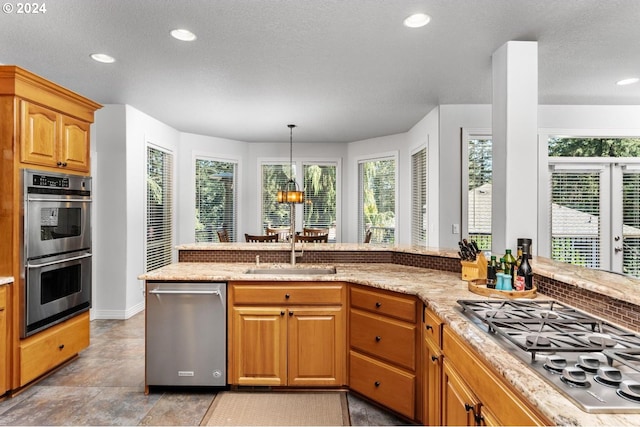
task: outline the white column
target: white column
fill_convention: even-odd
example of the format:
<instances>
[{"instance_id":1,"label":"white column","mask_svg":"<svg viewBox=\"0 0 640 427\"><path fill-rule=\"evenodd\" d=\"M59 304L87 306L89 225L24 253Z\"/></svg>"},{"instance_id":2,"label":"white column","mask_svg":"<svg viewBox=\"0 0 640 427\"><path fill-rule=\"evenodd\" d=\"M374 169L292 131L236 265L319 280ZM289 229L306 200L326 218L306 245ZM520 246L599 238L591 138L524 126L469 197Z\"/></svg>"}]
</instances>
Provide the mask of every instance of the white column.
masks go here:
<instances>
[{"instance_id":1,"label":"white column","mask_svg":"<svg viewBox=\"0 0 640 427\"><path fill-rule=\"evenodd\" d=\"M537 42L510 41L496 50L492 56L493 84L492 123L493 168L492 205L492 248L495 253L502 255L507 248L515 251L517 238L532 238L535 254L537 223L537 183L538 75Z\"/></svg>"}]
</instances>

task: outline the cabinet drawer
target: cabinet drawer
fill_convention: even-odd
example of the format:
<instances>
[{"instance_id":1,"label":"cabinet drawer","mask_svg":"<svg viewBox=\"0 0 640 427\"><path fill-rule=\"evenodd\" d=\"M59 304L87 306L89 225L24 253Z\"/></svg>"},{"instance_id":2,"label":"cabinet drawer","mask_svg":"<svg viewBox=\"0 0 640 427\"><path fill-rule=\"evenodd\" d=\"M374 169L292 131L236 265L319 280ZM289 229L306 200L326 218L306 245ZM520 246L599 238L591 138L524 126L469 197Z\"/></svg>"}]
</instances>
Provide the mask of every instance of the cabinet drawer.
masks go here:
<instances>
[{"instance_id":1,"label":"cabinet drawer","mask_svg":"<svg viewBox=\"0 0 640 427\"><path fill-rule=\"evenodd\" d=\"M425 339L433 344L438 348L441 348L442 344L442 326L443 322L435 313L428 308L425 307L424 312L424 327Z\"/></svg>"},{"instance_id":2,"label":"cabinet drawer","mask_svg":"<svg viewBox=\"0 0 640 427\"><path fill-rule=\"evenodd\" d=\"M351 306L372 312L396 318L410 322L416 322L416 312L417 302L415 298L398 294L393 294L380 291L371 291L355 287L351 287Z\"/></svg>"},{"instance_id":3,"label":"cabinet drawer","mask_svg":"<svg viewBox=\"0 0 640 427\"><path fill-rule=\"evenodd\" d=\"M85 312L66 322L51 328L21 342L20 347L20 384L24 385L70 358L89 345L89 313Z\"/></svg>"},{"instance_id":4,"label":"cabinet drawer","mask_svg":"<svg viewBox=\"0 0 640 427\"><path fill-rule=\"evenodd\" d=\"M350 343L351 347L384 359L412 371L415 370L416 350L416 324L411 324L365 312L360 310L352 309L350 313Z\"/></svg>"},{"instance_id":5,"label":"cabinet drawer","mask_svg":"<svg viewBox=\"0 0 640 427\"><path fill-rule=\"evenodd\" d=\"M284 285L257 284L255 285L234 285L232 290L233 294L233 304L240 305L248 304L271 305L342 305L344 284L319 285L302 283L295 285L290 284Z\"/></svg>"},{"instance_id":6,"label":"cabinet drawer","mask_svg":"<svg viewBox=\"0 0 640 427\"><path fill-rule=\"evenodd\" d=\"M350 351L350 388L399 413L414 420L415 404L415 376L389 365L353 351Z\"/></svg>"}]
</instances>

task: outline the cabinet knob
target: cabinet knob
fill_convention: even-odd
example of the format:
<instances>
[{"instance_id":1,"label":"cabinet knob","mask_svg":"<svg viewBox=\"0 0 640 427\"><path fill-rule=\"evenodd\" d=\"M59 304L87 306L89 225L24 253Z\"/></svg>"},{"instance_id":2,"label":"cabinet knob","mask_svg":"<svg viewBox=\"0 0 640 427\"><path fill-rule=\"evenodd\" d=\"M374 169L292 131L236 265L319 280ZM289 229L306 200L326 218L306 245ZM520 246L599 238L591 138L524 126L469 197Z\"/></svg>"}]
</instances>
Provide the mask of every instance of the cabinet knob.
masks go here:
<instances>
[{"instance_id":1,"label":"cabinet knob","mask_svg":"<svg viewBox=\"0 0 640 427\"><path fill-rule=\"evenodd\" d=\"M435 362L440 359L438 358L440 357L433 355L432 355L431 358L432 361Z\"/></svg>"},{"instance_id":2,"label":"cabinet knob","mask_svg":"<svg viewBox=\"0 0 640 427\"><path fill-rule=\"evenodd\" d=\"M288 299L290 298L290 294L288 292L286 295L285 293L285 298Z\"/></svg>"},{"instance_id":3,"label":"cabinet knob","mask_svg":"<svg viewBox=\"0 0 640 427\"><path fill-rule=\"evenodd\" d=\"M376 386L374 387L379 387L381 383L379 381L375 381L374 385Z\"/></svg>"},{"instance_id":4,"label":"cabinet knob","mask_svg":"<svg viewBox=\"0 0 640 427\"><path fill-rule=\"evenodd\" d=\"M0 307L0 312L4 311L6 309L4 307Z\"/></svg>"},{"instance_id":5,"label":"cabinet knob","mask_svg":"<svg viewBox=\"0 0 640 427\"><path fill-rule=\"evenodd\" d=\"M380 302L376 302L375 304L376 308L380 308L382 304Z\"/></svg>"},{"instance_id":6,"label":"cabinet knob","mask_svg":"<svg viewBox=\"0 0 640 427\"><path fill-rule=\"evenodd\" d=\"M59 350L63 350L64 348L64 344L62 344L58 346Z\"/></svg>"},{"instance_id":7,"label":"cabinet knob","mask_svg":"<svg viewBox=\"0 0 640 427\"><path fill-rule=\"evenodd\" d=\"M376 342L382 341L381 340L381 336L376 336L375 338Z\"/></svg>"},{"instance_id":8,"label":"cabinet knob","mask_svg":"<svg viewBox=\"0 0 640 427\"><path fill-rule=\"evenodd\" d=\"M474 409L473 405L466 403L465 404L465 410L466 412L473 411ZM474 412L475 414L475 411Z\"/></svg>"},{"instance_id":9,"label":"cabinet knob","mask_svg":"<svg viewBox=\"0 0 640 427\"><path fill-rule=\"evenodd\" d=\"M62 166L62 162L58 161L57 164L57 166Z\"/></svg>"},{"instance_id":10,"label":"cabinet knob","mask_svg":"<svg viewBox=\"0 0 640 427\"><path fill-rule=\"evenodd\" d=\"M67 165L66 161L65 163L64 161L62 164L63 167L66 167Z\"/></svg>"},{"instance_id":11,"label":"cabinet knob","mask_svg":"<svg viewBox=\"0 0 640 427\"><path fill-rule=\"evenodd\" d=\"M283 311L281 311L280 315L283 316L285 315L285 312Z\"/></svg>"},{"instance_id":12,"label":"cabinet knob","mask_svg":"<svg viewBox=\"0 0 640 427\"><path fill-rule=\"evenodd\" d=\"M289 311L289 315L291 318L294 314L294 312L293 311Z\"/></svg>"},{"instance_id":13,"label":"cabinet knob","mask_svg":"<svg viewBox=\"0 0 640 427\"><path fill-rule=\"evenodd\" d=\"M433 327L432 326L427 324L426 326L426 330L433 330Z\"/></svg>"}]
</instances>

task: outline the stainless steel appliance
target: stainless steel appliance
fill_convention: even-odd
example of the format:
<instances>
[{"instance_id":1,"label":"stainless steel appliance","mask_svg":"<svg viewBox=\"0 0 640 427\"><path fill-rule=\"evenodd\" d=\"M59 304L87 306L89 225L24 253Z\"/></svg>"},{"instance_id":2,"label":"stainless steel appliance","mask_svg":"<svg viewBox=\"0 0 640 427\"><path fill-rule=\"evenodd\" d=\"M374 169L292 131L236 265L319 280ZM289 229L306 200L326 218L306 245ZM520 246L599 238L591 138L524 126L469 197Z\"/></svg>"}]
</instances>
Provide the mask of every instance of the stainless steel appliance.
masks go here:
<instances>
[{"instance_id":1,"label":"stainless steel appliance","mask_svg":"<svg viewBox=\"0 0 640 427\"><path fill-rule=\"evenodd\" d=\"M197 282L183 283L157 283L151 282L147 284L146 311L146 347L145 352L146 386L226 386L226 315L226 283Z\"/></svg>"},{"instance_id":2,"label":"stainless steel appliance","mask_svg":"<svg viewBox=\"0 0 640 427\"><path fill-rule=\"evenodd\" d=\"M495 339L512 354L526 363L540 376L583 410L590 413L640 413L640 335L556 301L492 300L459 300L459 304L464 314Z\"/></svg>"},{"instance_id":3,"label":"stainless steel appliance","mask_svg":"<svg viewBox=\"0 0 640 427\"><path fill-rule=\"evenodd\" d=\"M24 286L21 291L21 299L24 309L23 321L21 327L21 337L27 337L89 309L91 304L91 177L69 175L33 170L23 170L23 244Z\"/></svg>"}]
</instances>

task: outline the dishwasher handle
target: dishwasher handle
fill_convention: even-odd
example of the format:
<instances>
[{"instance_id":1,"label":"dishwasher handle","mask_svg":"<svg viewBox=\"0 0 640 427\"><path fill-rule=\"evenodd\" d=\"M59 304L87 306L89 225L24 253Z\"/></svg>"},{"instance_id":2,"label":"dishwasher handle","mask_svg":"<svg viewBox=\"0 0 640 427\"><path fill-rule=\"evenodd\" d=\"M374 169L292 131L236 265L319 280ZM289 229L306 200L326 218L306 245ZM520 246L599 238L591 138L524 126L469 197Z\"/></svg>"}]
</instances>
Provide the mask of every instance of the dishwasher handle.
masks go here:
<instances>
[{"instance_id":1,"label":"dishwasher handle","mask_svg":"<svg viewBox=\"0 0 640 427\"><path fill-rule=\"evenodd\" d=\"M185 294L199 294L214 295L221 296L220 292L217 290L166 290L154 289L148 292L152 294L172 294L176 295Z\"/></svg>"}]
</instances>

